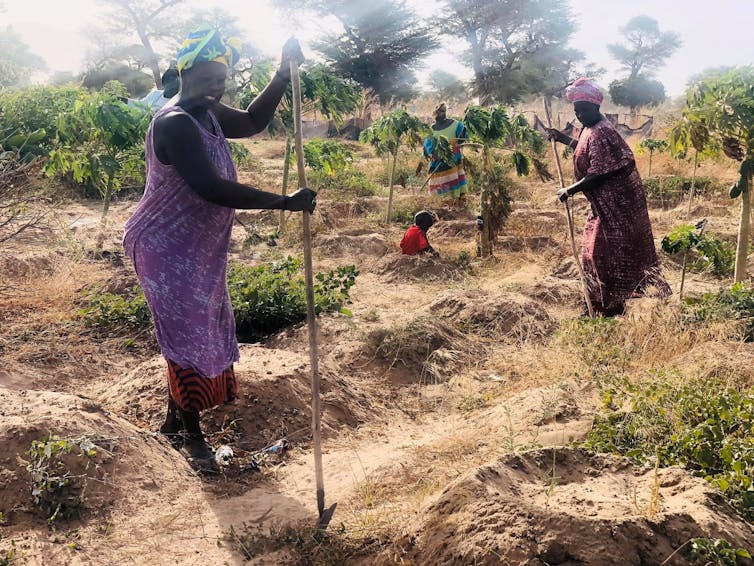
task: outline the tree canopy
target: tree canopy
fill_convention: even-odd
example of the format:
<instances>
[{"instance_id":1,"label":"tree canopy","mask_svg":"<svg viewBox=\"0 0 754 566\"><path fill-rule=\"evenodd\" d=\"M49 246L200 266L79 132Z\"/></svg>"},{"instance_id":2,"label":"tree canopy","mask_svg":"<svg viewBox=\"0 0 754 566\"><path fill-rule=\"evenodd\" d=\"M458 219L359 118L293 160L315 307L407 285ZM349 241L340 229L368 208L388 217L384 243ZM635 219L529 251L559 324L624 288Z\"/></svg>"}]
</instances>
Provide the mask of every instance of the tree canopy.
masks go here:
<instances>
[{"instance_id":1,"label":"tree canopy","mask_svg":"<svg viewBox=\"0 0 754 566\"><path fill-rule=\"evenodd\" d=\"M484 105L496 102L511 103L527 95L554 91L566 85L574 63L583 59L581 52L565 47L576 28L568 3L557 0L533 0L525 2L518 0L445 0L446 16L442 21L442 31L452 38L453 42L464 41L467 47L457 53L470 64L474 72L474 91Z\"/></svg>"},{"instance_id":2,"label":"tree canopy","mask_svg":"<svg viewBox=\"0 0 754 566\"><path fill-rule=\"evenodd\" d=\"M361 85L374 92L384 105L392 100L407 100L417 94L415 70L421 65L423 58L437 47L437 41L422 20L401 0L282 0L278 4L281 9L305 8L320 16L332 15L341 23L342 31L328 33L313 46L321 54L334 72Z\"/></svg>"},{"instance_id":3,"label":"tree canopy","mask_svg":"<svg viewBox=\"0 0 754 566\"><path fill-rule=\"evenodd\" d=\"M9 25L4 28L0 28L0 87L9 87L22 86L28 83L30 77L35 71L44 70L47 66L42 58L30 51L28 45L22 41L19 35Z\"/></svg>"},{"instance_id":4,"label":"tree canopy","mask_svg":"<svg viewBox=\"0 0 754 566\"><path fill-rule=\"evenodd\" d=\"M629 71L629 78L634 79L642 74L650 77L654 71L663 66L665 62L682 44L680 37L673 31L661 31L657 20L645 15L640 15L631 19L621 30L628 44L609 44L608 49L611 55L620 63L621 67Z\"/></svg>"}]
</instances>

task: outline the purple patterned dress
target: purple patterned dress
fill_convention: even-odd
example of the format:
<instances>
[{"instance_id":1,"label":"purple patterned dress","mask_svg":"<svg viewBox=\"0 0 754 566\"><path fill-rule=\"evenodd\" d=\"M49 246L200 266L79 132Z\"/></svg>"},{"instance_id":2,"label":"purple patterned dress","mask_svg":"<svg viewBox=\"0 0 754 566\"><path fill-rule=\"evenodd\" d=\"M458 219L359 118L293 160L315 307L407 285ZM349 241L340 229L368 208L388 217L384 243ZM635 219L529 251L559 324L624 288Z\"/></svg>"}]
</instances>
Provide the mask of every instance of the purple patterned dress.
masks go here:
<instances>
[{"instance_id":1,"label":"purple patterned dress","mask_svg":"<svg viewBox=\"0 0 754 566\"><path fill-rule=\"evenodd\" d=\"M210 378L222 375L239 357L234 317L226 281L227 256L235 210L208 202L191 189L173 166L161 164L155 153L153 142L153 120L146 137L147 182L144 195L125 227L124 248L133 263L153 316L157 340L163 355L182 368L193 368L201 377ZM205 150L220 175L226 179L237 180L236 169L219 123L210 111L214 133L208 131L192 117L199 130ZM160 110L155 117L171 111L184 111L173 105Z\"/></svg>"},{"instance_id":2,"label":"purple patterned dress","mask_svg":"<svg viewBox=\"0 0 754 566\"><path fill-rule=\"evenodd\" d=\"M591 301L596 312L611 315L622 311L628 298L643 295L649 286L654 286L659 295L666 296L671 293L670 287L661 275L642 182L636 167L633 153L609 120L603 118L594 126L582 129L574 155L575 176L578 181L589 174L612 174L595 189L583 191L592 207L584 229L583 239L582 262L587 277Z\"/></svg>"}]
</instances>

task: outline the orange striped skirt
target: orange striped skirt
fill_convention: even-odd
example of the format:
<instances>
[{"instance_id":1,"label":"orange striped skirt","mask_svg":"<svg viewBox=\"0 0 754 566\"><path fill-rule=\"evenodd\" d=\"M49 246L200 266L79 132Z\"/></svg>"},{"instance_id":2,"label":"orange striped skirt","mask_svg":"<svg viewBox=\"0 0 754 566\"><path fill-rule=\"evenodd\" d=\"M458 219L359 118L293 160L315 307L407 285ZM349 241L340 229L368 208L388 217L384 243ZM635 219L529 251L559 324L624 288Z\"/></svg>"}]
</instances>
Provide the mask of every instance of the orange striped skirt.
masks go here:
<instances>
[{"instance_id":1,"label":"orange striped skirt","mask_svg":"<svg viewBox=\"0 0 754 566\"><path fill-rule=\"evenodd\" d=\"M168 382L170 395L181 409L187 411L200 411L232 401L237 397L237 383L232 364L218 376L211 378L207 378L200 375L192 368L184 368L168 359Z\"/></svg>"}]
</instances>

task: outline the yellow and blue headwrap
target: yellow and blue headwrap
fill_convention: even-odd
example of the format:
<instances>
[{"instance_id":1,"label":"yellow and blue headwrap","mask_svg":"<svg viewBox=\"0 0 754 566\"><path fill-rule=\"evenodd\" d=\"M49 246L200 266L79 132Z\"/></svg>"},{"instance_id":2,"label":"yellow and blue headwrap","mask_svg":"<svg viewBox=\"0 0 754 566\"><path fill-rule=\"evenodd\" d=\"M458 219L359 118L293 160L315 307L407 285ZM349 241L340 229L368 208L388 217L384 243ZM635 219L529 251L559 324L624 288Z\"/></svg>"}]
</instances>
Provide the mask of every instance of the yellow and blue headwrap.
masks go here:
<instances>
[{"instance_id":1,"label":"yellow and blue headwrap","mask_svg":"<svg viewBox=\"0 0 754 566\"><path fill-rule=\"evenodd\" d=\"M231 38L224 40L218 30L208 26L204 26L191 32L182 43L177 54L177 67L180 72L189 69L196 64L202 62L212 61L221 63L228 67L234 66L240 57L241 41L237 38Z\"/></svg>"}]
</instances>

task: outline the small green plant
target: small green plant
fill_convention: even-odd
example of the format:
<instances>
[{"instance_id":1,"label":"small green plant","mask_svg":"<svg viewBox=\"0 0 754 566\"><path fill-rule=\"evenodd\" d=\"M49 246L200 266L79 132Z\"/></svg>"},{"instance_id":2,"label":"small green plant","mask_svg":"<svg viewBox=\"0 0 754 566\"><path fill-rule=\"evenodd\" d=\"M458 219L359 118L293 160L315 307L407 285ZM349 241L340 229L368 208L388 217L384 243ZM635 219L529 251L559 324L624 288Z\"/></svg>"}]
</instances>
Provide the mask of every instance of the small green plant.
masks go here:
<instances>
[{"instance_id":1,"label":"small green plant","mask_svg":"<svg viewBox=\"0 0 754 566\"><path fill-rule=\"evenodd\" d=\"M355 197L376 196L380 191L380 187L369 178L365 173L354 168L336 169L332 174L315 170L308 178L309 185L318 191L326 190L328 196L334 200L351 200Z\"/></svg>"},{"instance_id":2,"label":"small green plant","mask_svg":"<svg viewBox=\"0 0 754 566\"><path fill-rule=\"evenodd\" d=\"M647 177L651 177L652 167L652 158L655 152L659 153L667 151L669 148L669 144L664 140L660 140L648 138L638 144L638 153L641 153L645 151L649 151L649 164Z\"/></svg>"},{"instance_id":3,"label":"small green plant","mask_svg":"<svg viewBox=\"0 0 754 566\"><path fill-rule=\"evenodd\" d=\"M754 420L754 389L737 389L712 379L690 379L673 371L660 373L650 382L632 383L621 377L601 384L604 406L603 413L596 418L584 446L598 452L620 453L643 465L682 466L716 486L748 520L754 519L754 440L750 433Z\"/></svg>"},{"instance_id":4,"label":"small green plant","mask_svg":"<svg viewBox=\"0 0 754 566\"><path fill-rule=\"evenodd\" d=\"M79 443L54 436L32 441L30 448L26 453L29 458L28 469L31 481L31 493L33 501L47 515L47 521L51 524L60 519L78 518L83 510L83 501L87 480L86 472L92 459L96 454L96 449L90 441L84 440ZM76 473L77 470L84 473Z\"/></svg>"},{"instance_id":5,"label":"small green plant","mask_svg":"<svg viewBox=\"0 0 754 566\"><path fill-rule=\"evenodd\" d=\"M728 288L723 288L716 292L709 292L699 297L685 299L684 314L688 321L693 323L704 322L720 322L726 320L737 320L741 322L741 338L749 342L754 341L754 289L746 283L737 283Z\"/></svg>"},{"instance_id":6,"label":"small green plant","mask_svg":"<svg viewBox=\"0 0 754 566\"><path fill-rule=\"evenodd\" d=\"M734 548L729 541L724 539L710 538L695 538L690 541L688 548L688 557L692 562L692 564L704 564L704 566L736 566L738 563L738 558L744 558L751 559L752 557L749 551L743 548Z\"/></svg>"},{"instance_id":7,"label":"small green plant","mask_svg":"<svg viewBox=\"0 0 754 566\"><path fill-rule=\"evenodd\" d=\"M573 347L578 353L585 365L596 375L612 371L621 371L627 362L628 353L623 350L617 342L618 333L620 322L613 318L583 318L575 320L566 321L562 324L559 334L559 338L565 345Z\"/></svg>"},{"instance_id":8,"label":"small green plant","mask_svg":"<svg viewBox=\"0 0 754 566\"><path fill-rule=\"evenodd\" d=\"M684 267L698 272L703 271L710 271L717 276L723 276L730 275L733 271L735 255L735 250L728 244L712 236L705 234L699 229L703 227L689 224L683 224L676 227L662 239L661 247L666 254L673 255L680 253L690 254L691 263L684 262Z\"/></svg>"}]
</instances>

